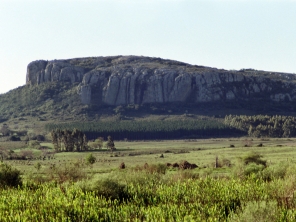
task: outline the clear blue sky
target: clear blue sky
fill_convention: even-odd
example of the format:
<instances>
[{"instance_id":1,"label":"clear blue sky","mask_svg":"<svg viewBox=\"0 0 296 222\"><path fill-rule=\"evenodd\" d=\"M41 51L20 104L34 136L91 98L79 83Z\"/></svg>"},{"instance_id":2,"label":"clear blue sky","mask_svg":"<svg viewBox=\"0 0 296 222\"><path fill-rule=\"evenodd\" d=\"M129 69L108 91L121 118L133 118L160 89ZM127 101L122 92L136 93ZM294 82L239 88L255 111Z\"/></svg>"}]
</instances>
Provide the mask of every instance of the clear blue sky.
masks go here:
<instances>
[{"instance_id":1,"label":"clear blue sky","mask_svg":"<svg viewBox=\"0 0 296 222\"><path fill-rule=\"evenodd\" d=\"M93 56L128 55L142 55L177 60L193 64L228 69L252 68L262 70L296 73L296 1L281 0L277 1L269 0L109 0L34 0L0 0L0 94L25 84L26 68L28 63L34 60L44 59L46 60Z\"/></svg>"}]
</instances>

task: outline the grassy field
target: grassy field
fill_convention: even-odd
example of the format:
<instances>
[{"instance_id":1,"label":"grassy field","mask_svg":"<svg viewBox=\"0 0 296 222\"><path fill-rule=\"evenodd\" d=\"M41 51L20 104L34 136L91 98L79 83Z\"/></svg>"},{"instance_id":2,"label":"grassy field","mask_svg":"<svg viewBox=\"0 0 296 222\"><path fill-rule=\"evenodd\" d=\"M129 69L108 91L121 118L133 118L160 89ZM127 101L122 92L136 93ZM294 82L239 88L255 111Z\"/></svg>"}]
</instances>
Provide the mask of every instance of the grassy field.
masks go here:
<instances>
[{"instance_id":1,"label":"grassy field","mask_svg":"<svg viewBox=\"0 0 296 222\"><path fill-rule=\"evenodd\" d=\"M230 138L223 139L178 140L162 141L114 141L117 149L113 154L105 149L78 153L74 152L52 153L53 147L51 143L41 143L46 150L29 148L24 142L0 142L1 152L9 151L14 154L31 153L34 158L30 160L4 160L1 166L0 183L3 177L7 164L21 171L23 185L17 188L0 187L0 217L2 221L234 221L296 221L296 204L295 145L296 139L266 139ZM185 160L199 167L192 169L184 170L165 166L168 163L181 163ZM91 153L97 160L92 164L88 164L87 159ZM252 157L253 162L246 164L246 157ZM124 161L126 169L118 169ZM254 158L254 153L262 155L259 159ZM214 167L217 158L218 167ZM50 157L42 158L46 154Z\"/></svg>"},{"instance_id":2,"label":"grassy field","mask_svg":"<svg viewBox=\"0 0 296 222\"><path fill-rule=\"evenodd\" d=\"M283 161L287 162L295 162L296 148L295 150L296 139L262 139L234 138L228 139L209 139L187 140L149 141L115 141L117 150L112 153L104 148L100 150L93 150L86 152L77 153L73 152L69 153L65 152L49 155L51 158L27 160L4 160L4 162L9 163L21 171L25 178L30 174L39 174L46 175L46 170L53 166L62 167L68 164L78 163L82 164L86 164L86 158L90 153L96 157L96 162L90 167L85 166L85 170L94 174L98 177L100 173L107 173L116 170L123 161L127 168L133 168L138 166L142 166L146 163L150 165L155 164L179 163L185 160L198 166L195 172L202 172L210 169L216 172L222 172L229 173L232 167L221 167L221 169L214 169L214 165L217 157L219 162L229 162L230 166L234 166L237 162L239 158L244 156L251 152L255 152L263 156L263 160L267 160L267 165L272 165L277 164ZM16 153L24 152L28 151L32 152L34 157L38 158L44 155L43 151L26 147L23 142L1 142L0 147L8 147ZM42 146L48 147L50 152L53 147L51 143L41 143ZM35 164L40 163L41 169L37 170ZM171 170L176 172L176 169Z\"/></svg>"}]
</instances>

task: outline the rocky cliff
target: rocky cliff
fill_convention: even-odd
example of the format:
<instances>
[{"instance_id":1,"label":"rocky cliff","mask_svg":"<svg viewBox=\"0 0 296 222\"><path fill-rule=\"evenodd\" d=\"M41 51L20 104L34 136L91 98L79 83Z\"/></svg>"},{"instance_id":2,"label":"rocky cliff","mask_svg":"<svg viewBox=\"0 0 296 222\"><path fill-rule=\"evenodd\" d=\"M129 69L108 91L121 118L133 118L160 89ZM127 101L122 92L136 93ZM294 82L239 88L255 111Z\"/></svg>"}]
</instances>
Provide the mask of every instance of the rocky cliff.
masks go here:
<instances>
[{"instance_id":1,"label":"rocky cliff","mask_svg":"<svg viewBox=\"0 0 296 222\"><path fill-rule=\"evenodd\" d=\"M240 99L245 100L260 99L278 101L296 101L296 77L292 74L266 72L249 69L237 71L230 71L200 66L196 66L180 62L157 58L133 56L115 56L113 57L96 57L61 60L46 61L42 60L31 62L28 66L26 80L27 84L39 84L56 81L76 83L77 89L83 104L97 104L120 105L154 103L183 102L197 103Z\"/></svg>"}]
</instances>

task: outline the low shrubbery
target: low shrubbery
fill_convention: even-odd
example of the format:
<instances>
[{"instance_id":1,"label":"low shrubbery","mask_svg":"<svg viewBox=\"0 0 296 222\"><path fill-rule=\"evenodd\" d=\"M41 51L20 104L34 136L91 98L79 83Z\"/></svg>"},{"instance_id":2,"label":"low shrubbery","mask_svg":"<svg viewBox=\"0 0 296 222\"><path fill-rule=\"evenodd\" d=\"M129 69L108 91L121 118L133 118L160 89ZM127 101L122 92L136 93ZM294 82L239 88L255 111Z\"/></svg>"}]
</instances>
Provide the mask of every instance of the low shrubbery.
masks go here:
<instances>
[{"instance_id":1,"label":"low shrubbery","mask_svg":"<svg viewBox=\"0 0 296 222\"><path fill-rule=\"evenodd\" d=\"M20 171L11 167L10 165L2 163L0 166L0 185L2 188L5 187L17 187L23 184L22 183L21 175Z\"/></svg>"},{"instance_id":2,"label":"low shrubbery","mask_svg":"<svg viewBox=\"0 0 296 222\"><path fill-rule=\"evenodd\" d=\"M150 164L146 163L142 166L137 166L132 169L132 170L137 171L139 171L152 174L155 173L161 174L165 174L167 169L167 166L163 164Z\"/></svg>"},{"instance_id":3,"label":"low shrubbery","mask_svg":"<svg viewBox=\"0 0 296 222\"><path fill-rule=\"evenodd\" d=\"M2 164L0 170L1 187L0 209L0 218L11 218L32 221L61 221L65 220L74 221L126 221L130 220L139 221L270 221L294 221L296 217L296 199L294 195L296 188L295 165L289 162L269 166L260 154L254 153L249 153L238 160L235 164L222 168L215 168L183 169L169 168L163 164L152 164L146 163L141 166L113 170L107 174L94 174L93 170L88 167L84 159L74 162L56 165L52 164L48 167L42 162L35 164L35 173L27 177L24 185L17 189L5 189L5 187L16 187L22 184L19 171L6 164ZM235 173L231 176L216 176L227 169L232 168ZM221 159L221 164L227 160ZM90 153L88 157L94 156Z\"/></svg>"}]
</instances>

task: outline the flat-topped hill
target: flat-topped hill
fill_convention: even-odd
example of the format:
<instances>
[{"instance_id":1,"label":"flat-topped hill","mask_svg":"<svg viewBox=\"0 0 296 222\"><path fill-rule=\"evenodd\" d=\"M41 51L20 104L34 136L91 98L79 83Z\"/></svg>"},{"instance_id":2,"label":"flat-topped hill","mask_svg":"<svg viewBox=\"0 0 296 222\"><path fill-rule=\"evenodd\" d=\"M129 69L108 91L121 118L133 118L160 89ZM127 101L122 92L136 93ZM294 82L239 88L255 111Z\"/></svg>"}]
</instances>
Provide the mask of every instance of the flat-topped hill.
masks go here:
<instances>
[{"instance_id":1,"label":"flat-topped hill","mask_svg":"<svg viewBox=\"0 0 296 222\"><path fill-rule=\"evenodd\" d=\"M296 77L292 74L276 73L248 69L236 71L231 71L187 64L181 62L157 58L134 56L114 56L112 57L95 57L48 61L40 60L32 62L28 65L27 72L27 85L34 85L51 82L55 82L77 84L77 92L80 96L80 100L82 104L93 104L97 105L104 104L117 106L119 105L180 102L185 103L189 102L197 104L203 102L227 101L236 100L258 100L273 101L277 102L282 101L293 101L296 99L295 82Z\"/></svg>"}]
</instances>

